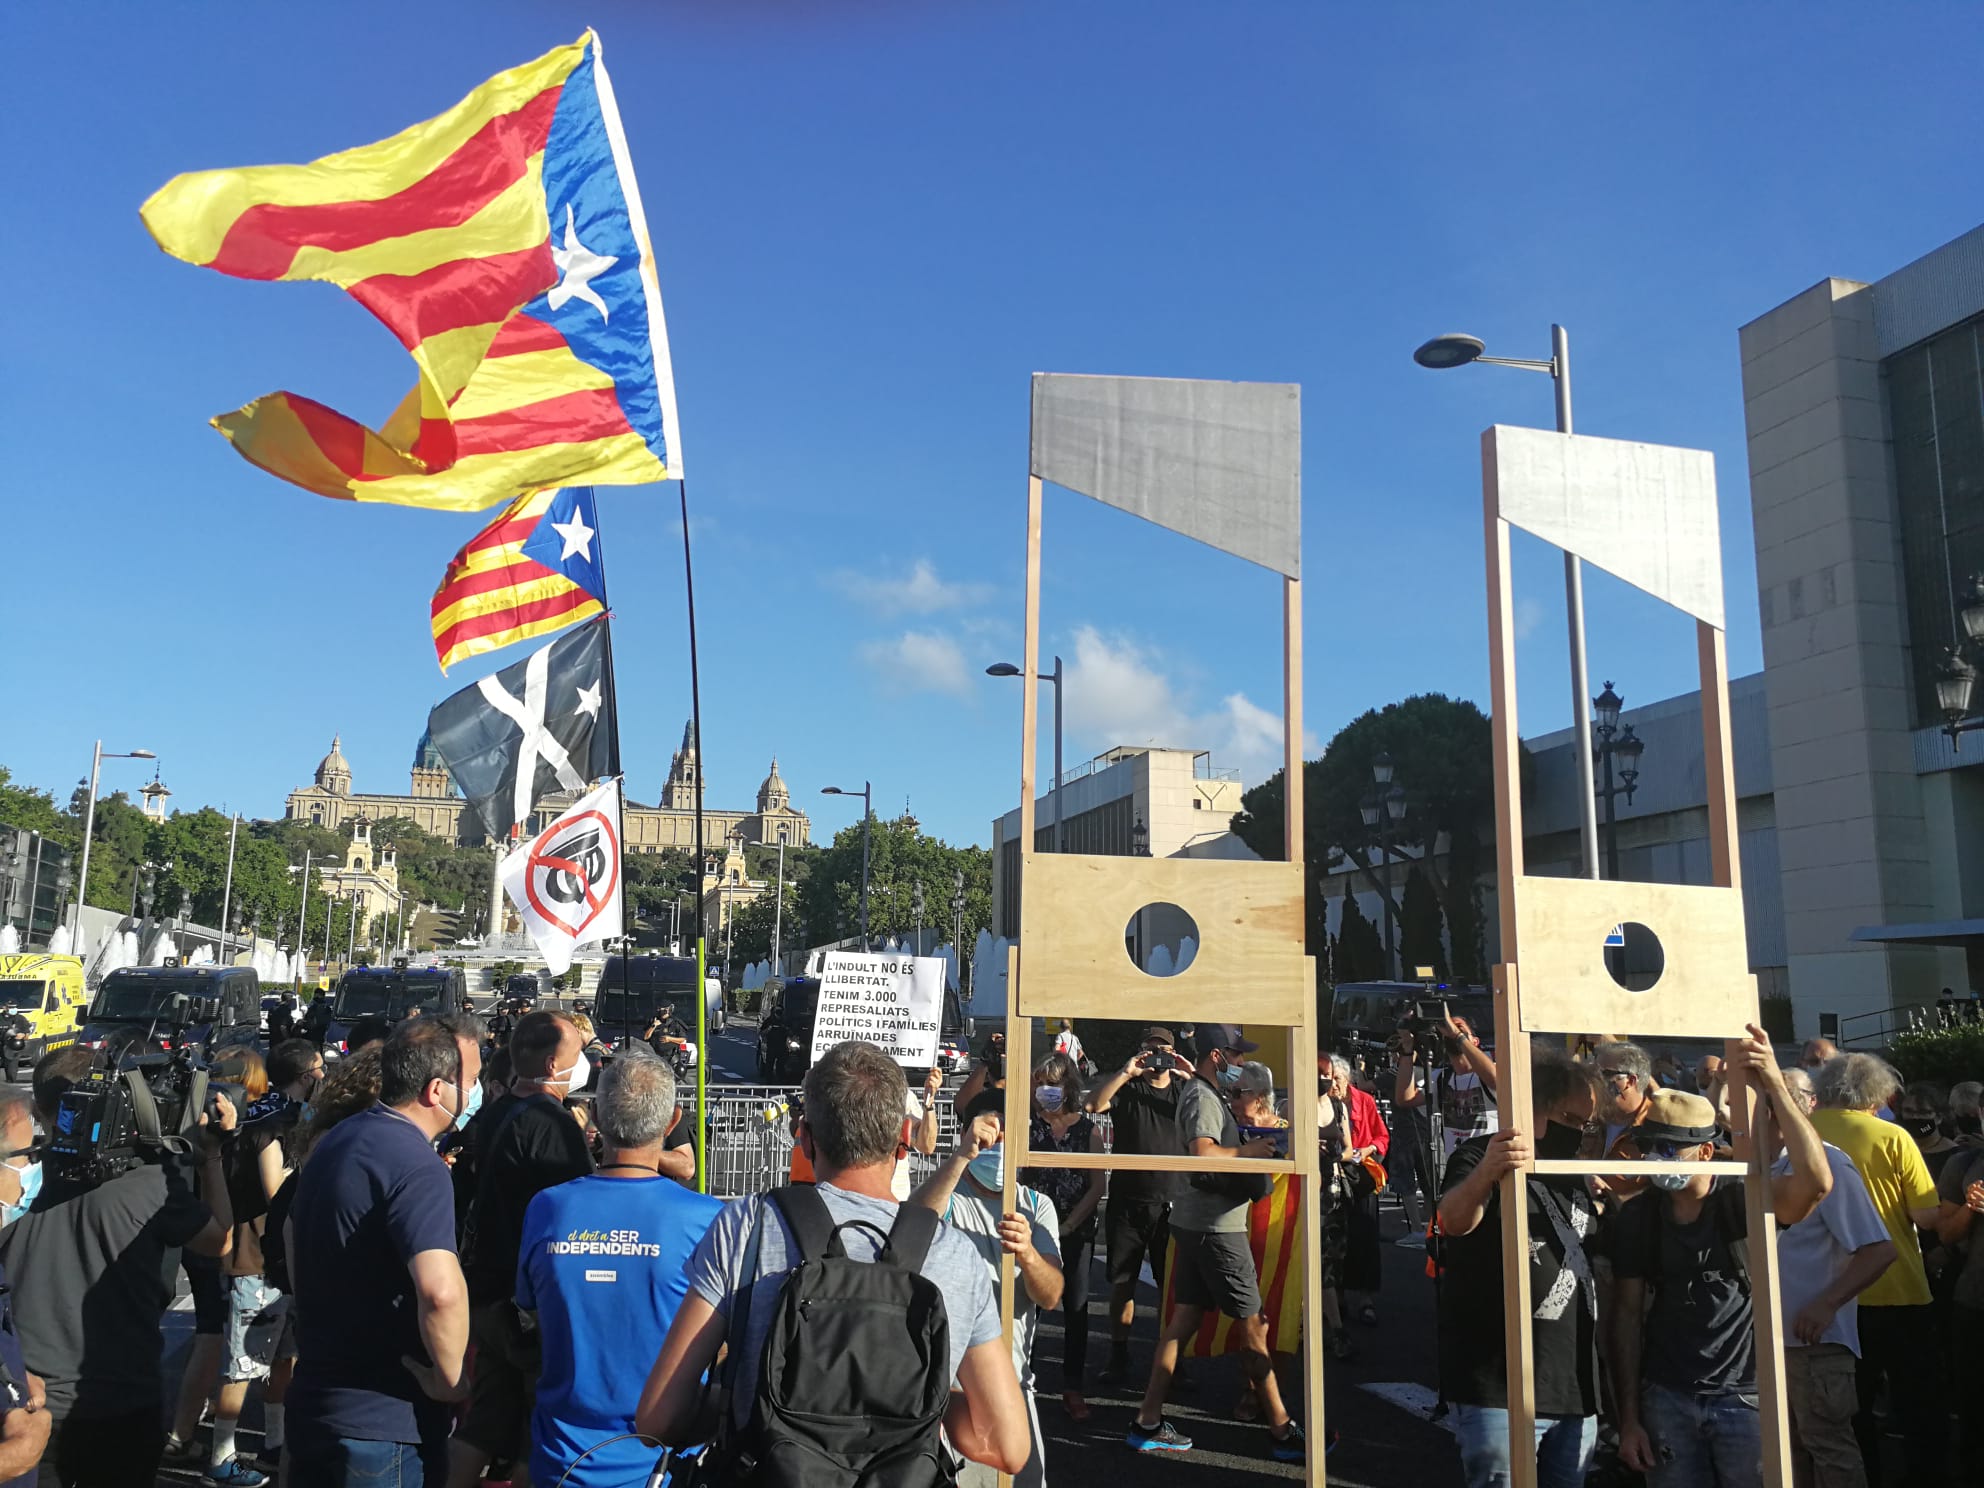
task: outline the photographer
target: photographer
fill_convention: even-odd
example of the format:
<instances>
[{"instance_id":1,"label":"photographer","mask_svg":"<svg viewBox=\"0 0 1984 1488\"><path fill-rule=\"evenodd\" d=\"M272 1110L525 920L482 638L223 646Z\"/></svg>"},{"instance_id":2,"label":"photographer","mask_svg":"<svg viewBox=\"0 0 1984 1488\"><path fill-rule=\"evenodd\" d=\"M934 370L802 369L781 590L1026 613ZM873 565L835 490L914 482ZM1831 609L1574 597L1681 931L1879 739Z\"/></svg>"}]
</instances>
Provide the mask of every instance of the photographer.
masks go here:
<instances>
[{"instance_id":1,"label":"photographer","mask_svg":"<svg viewBox=\"0 0 1984 1488\"><path fill-rule=\"evenodd\" d=\"M7 1277L0 1269L0 1394L0 1479L6 1488L30 1488L51 1431L42 1382L27 1370L7 1294ZM13 1222L29 1208L41 1181L41 1167L32 1149L33 1120L26 1094L15 1090L0 1090L0 1135L5 1137L6 1151L0 1165L0 1227Z\"/></svg>"},{"instance_id":2,"label":"photographer","mask_svg":"<svg viewBox=\"0 0 1984 1488\"><path fill-rule=\"evenodd\" d=\"M1466 1019L1454 1017L1442 1002L1437 1035L1447 1065L1436 1074L1430 1097L1443 1122L1442 1159L1450 1158L1459 1143L1494 1132L1497 1122L1495 1063L1479 1043ZM1427 1102L1430 1096L1418 1079L1413 1057L1422 1040L1436 1035L1423 1019L1416 1028L1410 1022L1397 1034L1398 1062L1394 1093L1394 1111L1416 1110Z\"/></svg>"},{"instance_id":3,"label":"photographer","mask_svg":"<svg viewBox=\"0 0 1984 1488\"><path fill-rule=\"evenodd\" d=\"M193 1155L148 1151L130 1170L95 1186L52 1171L32 1211L0 1232L0 1263L8 1273L25 1364L44 1379L52 1431L42 1470L44 1482L100 1488L152 1488L164 1447L159 1328L171 1298L167 1283L178 1246L209 1257L222 1254L232 1225L221 1139L238 1120L230 1102L216 1096L213 1117L198 1115ZM33 1099L44 1126L53 1130L62 1096L95 1067L95 1052L72 1045L44 1056L33 1073ZM33 1124L18 1106L7 1112L9 1151L31 1145Z\"/></svg>"}]
</instances>

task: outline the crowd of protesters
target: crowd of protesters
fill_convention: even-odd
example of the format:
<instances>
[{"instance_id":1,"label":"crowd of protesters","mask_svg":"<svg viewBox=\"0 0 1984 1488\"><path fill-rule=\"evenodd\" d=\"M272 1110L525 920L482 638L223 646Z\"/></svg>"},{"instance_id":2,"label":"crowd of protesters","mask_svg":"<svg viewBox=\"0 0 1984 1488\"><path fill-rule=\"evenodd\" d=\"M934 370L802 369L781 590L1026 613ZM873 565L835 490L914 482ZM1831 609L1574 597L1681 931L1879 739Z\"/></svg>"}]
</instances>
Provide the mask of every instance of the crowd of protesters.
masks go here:
<instances>
[{"instance_id":1,"label":"crowd of protesters","mask_svg":"<svg viewBox=\"0 0 1984 1488\"><path fill-rule=\"evenodd\" d=\"M604 1488L666 1468L676 1482L809 1484L808 1461L850 1463L853 1482L1045 1485L1049 1459L1035 1387L1056 1380L1067 1419L1088 1422L1091 1273L1102 1264L1110 1338L1098 1385L1139 1399L1122 1430L1139 1453L1189 1453L1194 1445L1168 1414L1187 1344L1217 1324L1244 1382L1231 1414L1259 1425L1266 1457L1307 1460L1289 1341L1274 1339L1253 1207L1273 1202L1270 1174L1056 1166L1057 1154L1259 1159L1317 1142L1325 1347L1340 1362L1377 1320L1384 1264L1378 1196L1390 1187L1435 1279L1440 1396L1469 1488L1507 1482L1512 1454L1533 1451L1543 1485L1572 1488L1594 1471L1641 1475L1650 1488L1761 1483L1762 1441L1750 1224L1774 1224L1794 1481L1817 1488L1879 1487L1892 1457L1911 1485L1946 1481L1953 1404L1979 1399L1975 1331L1984 1318L1984 1086L1905 1085L1883 1060L1813 1041L1784 1069L1763 1034L1689 1066L1610 1037L1533 1050L1529 1120L1498 1129L1496 1063L1463 1018L1412 1022L1376 1061L1325 1052L1317 1061L1316 1131L1295 1132L1293 1102L1237 1026L1147 1027L1121 1068L1098 1071L1068 1023L1027 1080L1030 1154L1006 1210L1005 1068L994 1045L959 1095L957 1142L913 1192L908 1155L937 1149L939 1079L918 1082L870 1044L842 1044L809 1070L793 1131L795 1184L728 1205L698 1193L673 1067L638 1040L612 1055L578 1016L536 1010L495 1040L467 1013L357 1029L335 1067L305 1038L215 1051L215 1095L179 1149L95 1183L42 1177L39 1140L96 1057L72 1048L42 1058L29 1091L0 1090L7 1149L0 1164L0 1482L149 1487L165 1462L226 1488L401 1482L465 1488L493 1477ZM1510 1442L1502 1195L1526 1172L1535 1441ZM168 1423L161 1420L158 1328L183 1266L197 1328ZM1738 1087L1756 1092L1755 1138L1771 1161L1768 1189L1753 1196L1727 1162L1748 1112ZM1131 1363L1140 1284L1164 1298L1146 1375ZM257 1380L265 1433L252 1459L236 1430ZM1621 1173L1536 1172L1533 1160L1581 1158ZM1974 1462L1984 1421L1961 1414L1962 1460ZM1016 1313L1003 1321L997 1297L1010 1261ZM1058 1358L1040 1323L1059 1315Z\"/></svg>"}]
</instances>

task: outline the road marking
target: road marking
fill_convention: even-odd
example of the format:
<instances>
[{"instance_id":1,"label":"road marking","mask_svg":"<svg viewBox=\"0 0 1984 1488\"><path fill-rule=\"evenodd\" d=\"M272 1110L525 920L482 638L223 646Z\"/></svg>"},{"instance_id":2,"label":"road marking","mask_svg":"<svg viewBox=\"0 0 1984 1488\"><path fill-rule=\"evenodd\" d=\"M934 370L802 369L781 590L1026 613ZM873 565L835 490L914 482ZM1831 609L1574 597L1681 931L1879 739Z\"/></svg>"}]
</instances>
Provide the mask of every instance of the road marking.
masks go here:
<instances>
[{"instance_id":1,"label":"road marking","mask_svg":"<svg viewBox=\"0 0 1984 1488\"><path fill-rule=\"evenodd\" d=\"M1450 1411L1436 1419L1434 1414L1440 1404L1436 1390L1415 1382L1360 1383L1360 1388L1432 1425L1450 1433L1454 1430Z\"/></svg>"}]
</instances>

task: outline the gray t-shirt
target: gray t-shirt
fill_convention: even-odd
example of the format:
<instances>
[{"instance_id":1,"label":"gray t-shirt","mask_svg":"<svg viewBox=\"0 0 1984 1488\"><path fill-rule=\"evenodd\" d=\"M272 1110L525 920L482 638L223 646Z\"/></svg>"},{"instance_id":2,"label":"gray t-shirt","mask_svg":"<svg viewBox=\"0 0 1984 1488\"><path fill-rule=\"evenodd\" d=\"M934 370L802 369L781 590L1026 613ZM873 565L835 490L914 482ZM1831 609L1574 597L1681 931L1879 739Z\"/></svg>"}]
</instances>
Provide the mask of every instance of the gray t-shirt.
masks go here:
<instances>
[{"instance_id":1,"label":"gray t-shirt","mask_svg":"<svg viewBox=\"0 0 1984 1488\"><path fill-rule=\"evenodd\" d=\"M1823 1144L1834 1185L1816 1209L1801 1222L1778 1230L1779 1288L1782 1316L1789 1322L1838 1278L1856 1250L1891 1239L1850 1157L1840 1148ZM1843 1344L1859 1356L1858 1301L1855 1297L1841 1307L1817 1342ZM1787 1154L1773 1163L1772 1175L1785 1175L1793 1170ZM1801 1347L1801 1341L1787 1332L1785 1346Z\"/></svg>"},{"instance_id":2,"label":"gray t-shirt","mask_svg":"<svg viewBox=\"0 0 1984 1488\"><path fill-rule=\"evenodd\" d=\"M997 1230L1002 1212L999 1197L983 1195L968 1178L961 1179L944 1216L949 1224L971 1242L988 1268L991 1282L996 1294L1002 1252ZM1034 1189L1021 1186L1015 1196L1020 1210L1031 1223L1033 1248L1059 1268L1063 1260L1058 1241L1058 1218L1051 1200ZM1024 1385L1030 1378L1030 1366L1038 1325L1038 1310L1021 1280L1016 1285L1013 1348L1015 1371Z\"/></svg>"},{"instance_id":3,"label":"gray t-shirt","mask_svg":"<svg viewBox=\"0 0 1984 1488\"><path fill-rule=\"evenodd\" d=\"M1984 1310L1984 1216L1972 1213L1965 1242L1967 1247L1954 1287L1954 1302L1967 1309ZM1939 1201L1959 1206L1965 1205L1967 1189L1971 1183L1984 1181L1984 1150L1965 1149L1949 1159L1943 1167L1937 1186Z\"/></svg>"},{"instance_id":4,"label":"gray t-shirt","mask_svg":"<svg viewBox=\"0 0 1984 1488\"><path fill-rule=\"evenodd\" d=\"M1224 1148L1237 1149L1241 1143L1238 1127L1225 1099L1203 1078L1193 1078L1180 1095L1177 1118L1180 1148L1189 1154L1195 1139L1205 1136ZM1235 1200L1202 1190L1188 1181L1173 1200L1170 1216L1171 1228L1198 1233L1244 1233L1247 1227L1249 1204L1244 1200Z\"/></svg>"},{"instance_id":5,"label":"gray t-shirt","mask_svg":"<svg viewBox=\"0 0 1984 1488\"><path fill-rule=\"evenodd\" d=\"M756 1226L759 1253L748 1318L733 1320L727 1335L733 1348L741 1346L732 1399L737 1422L744 1425L755 1400L763 1348L775 1315L784 1277L797 1266L797 1247L783 1219L764 1198L752 1197L731 1202L717 1217L687 1264L688 1287L721 1313L730 1314ZM985 1264L969 1239L942 1222L920 1272L940 1289L946 1302L953 1382L967 1349L1000 1337L1001 1327L994 1286L988 1279ZM893 1224L898 1205L821 1183L816 1190L837 1223L865 1222L885 1234ZM842 1242L851 1258L873 1261L881 1246L868 1229L842 1229Z\"/></svg>"}]
</instances>

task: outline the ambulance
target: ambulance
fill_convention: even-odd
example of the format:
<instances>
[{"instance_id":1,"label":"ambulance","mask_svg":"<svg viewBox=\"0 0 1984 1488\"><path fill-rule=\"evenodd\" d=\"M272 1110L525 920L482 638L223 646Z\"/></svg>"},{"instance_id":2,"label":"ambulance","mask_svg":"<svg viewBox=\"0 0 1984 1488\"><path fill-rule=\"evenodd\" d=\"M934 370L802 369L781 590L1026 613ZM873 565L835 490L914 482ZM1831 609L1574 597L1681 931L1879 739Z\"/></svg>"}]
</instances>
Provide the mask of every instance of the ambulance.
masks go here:
<instances>
[{"instance_id":1,"label":"ambulance","mask_svg":"<svg viewBox=\"0 0 1984 1488\"><path fill-rule=\"evenodd\" d=\"M88 1003L82 960L76 956L26 953L0 956L0 1071L10 1083L19 1071L30 1070L43 1054L77 1042L79 1015Z\"/></svg>"}]
</instances>

